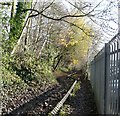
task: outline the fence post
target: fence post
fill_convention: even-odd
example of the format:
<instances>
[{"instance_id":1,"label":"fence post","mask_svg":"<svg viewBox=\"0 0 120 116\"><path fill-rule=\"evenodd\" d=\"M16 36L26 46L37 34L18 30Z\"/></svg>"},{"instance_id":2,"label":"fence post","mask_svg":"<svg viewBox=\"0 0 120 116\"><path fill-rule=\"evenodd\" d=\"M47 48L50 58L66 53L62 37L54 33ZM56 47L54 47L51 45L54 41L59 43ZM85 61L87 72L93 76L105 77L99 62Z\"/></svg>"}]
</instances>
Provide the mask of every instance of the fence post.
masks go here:
<instances>
[{"instance_id":1,"label":"fence post","mask_svg":"<svg viewBox=\"0 0 120 116\"><path fill-rule=\"evenodd\" d=\"M118 98L119 96L118 101L118 116L120 116L120 54L119 52L118 54L118 67L119 71L118 76ZM118 37L119 41L118 39L118 53L119 51L120 49L120 33L118 33L119 36ZM119 4L120 5L120 1ZM120 6L118 7L120 8ZM120 32L120 30L118 31Z\"/></svg>"},{"instance_id":2,"label":"fence post","mask_svg":"<svg viewBox=\"0 0 120 116\"><path fill-rule=\"evenodd\" d=\"M119 92L120 88L120 52L119 54L119 61L118 65L119 69L118 78L118 98L119 96L118 103L118 115L120 116L120 90ZM118 1L118 36L119 42L120 42L120 1ZM120 50L120 43L119 44L118 50L119 48Z\"/></svg>"},{"instance_id":3,"label":"fence post","mask_svg":"<svg viewBox=\"0 0 120 116\"><path fill-rule=\"evenodd\" d=\"M118 115L120 116L120 53L119 56L119 60L118 65L119 69L118 78L118 98L119 96L118 101Z\"/></svg>"},{"instance_id":4,"label":"fence post","mask_svg":"<svg viewBox=\"0 0 120 116\"><path fill-rule=\"evenodd\" d=\"M107 44L105 42L105 47L104 51L105 49L104 53L105 57L104 55L104 64L105 62L104 67L104 114L106 114L106 88L107 90L106 86L106 82L107 78L106 80L107 76L107 55L108 49L107 48Z\"/></svg>"}]
</instances>

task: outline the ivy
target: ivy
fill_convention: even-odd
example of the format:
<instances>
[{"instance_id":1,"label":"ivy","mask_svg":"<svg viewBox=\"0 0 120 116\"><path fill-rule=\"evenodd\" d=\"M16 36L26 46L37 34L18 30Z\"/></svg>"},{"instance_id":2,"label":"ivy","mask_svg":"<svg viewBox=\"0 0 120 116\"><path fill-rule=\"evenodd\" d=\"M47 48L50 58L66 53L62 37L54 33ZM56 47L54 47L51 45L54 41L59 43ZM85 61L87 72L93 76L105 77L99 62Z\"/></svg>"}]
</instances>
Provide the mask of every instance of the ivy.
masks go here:
<instances>
[{"instance_id":1,"label":"ivy","mask_svg":"<svg viewBox=\"0 0 120 116\"><path fill-rule=\"evenodd\" d=\"M23 9L28 8L29 5L27 5L31 3L23 2L18 2L16 10L15 16L10 19L10 31L8 45L9 43L9 49L11 52L13 48L20 36L23 28L24 22L26 15L27 14L23 12L22 13Z\"/></svg>"}]
</instances>

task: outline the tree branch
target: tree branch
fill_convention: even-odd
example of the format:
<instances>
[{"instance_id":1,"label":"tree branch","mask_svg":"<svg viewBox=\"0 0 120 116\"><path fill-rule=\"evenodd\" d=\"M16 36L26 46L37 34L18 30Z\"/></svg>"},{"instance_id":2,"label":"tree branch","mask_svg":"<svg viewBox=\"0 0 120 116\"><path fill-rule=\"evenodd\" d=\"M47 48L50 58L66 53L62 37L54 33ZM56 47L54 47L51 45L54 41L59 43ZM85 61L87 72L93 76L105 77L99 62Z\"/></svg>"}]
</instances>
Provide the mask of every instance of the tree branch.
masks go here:
<instances>
[{"instance_id":1,"label":"tree branch","mask_svg":"<svg viewBox=\"0 0 120 116\"><path fill-rule=\"evenodd\" d=\"M85 12L84 12L79 8L78 7L67 0L64 1L66 1L71 5L76 8L81 12L84 14L86 14ZM92 13L103 1L103 0L97 4L91 11L87 13L88 14ZM85 16L89 16L90 15L87 15ZM92 15L91 16L95 16L93 15Z\"/></svg>"},{"instance_id":2,"label":"tree branch","mask_svg":"<svg viewBox=\"0 0 120 116\"><path fill-rule=\"evenodd\" d=\"M44 11L52 5L54 1L47 6L41 11L39 11L35 9L25 9L23 10L24 12L29 11L33 11L37 12L37 14L31 15L30 14L29 19L30 17L34 17L38 15L41 15L46 18L57 21L63 21L69 24L78 28L83 31L86 35L90 36L94 36L93 35L89 35L84 31L85 30L81 28L75 24L70 22L64 19L69 18L75 18L89 16L95 16L91 14L94 10L96 8L97 8L102 1L89 12L87 13L82 12L84 11L80 11L84 14L78 15L66 15L59 18L56 18L48 16L42 13L44 12ZM73 4L69 2L72 6ZM76 7L75 5L74 7Z\"/></svg>"},{"instance_id":3,"label":"tree branch","mask_svg":"<svg viewBox=\"0 0 120 116\"><path fill-rule=\"evenodd\" d=\"M37 14L31 15L30 14L29 19L30 17L34 17L38 15L41 15L45 17L46 18L54 20L59 21L66 18L70 18L74 17L72 18L77 17L75 18L80 17L84 17L88 15L90 16L94 16L95 15L90 15L91 12L84 14L86 13L79 15L66 15L59 18L50 17L44 14L43 15L44 10L47 10L45 9L39 12L38 10L32 9L24 9L23 12L29 11L33 11L37 12Z\"/></svg>"},{"instance_id":4,"label":"tree branch","mask_svg":"<svg viewBox=\"0 0 120 116\"><path fill-rule=\"evenodd\" d=\"M66 18L71 18L84 17L90 14L77 15L66 15L59 18L55 18L47 16L43 14L40 14L46 18L48 18L54 20L59 21ZM93 16L92 14L91 16Z\"/></svg>"},{"instance_id":5,"label":"tree branch","mask_svg":"<svg viewBox=\"0 0 120 116\"><path fill-rule=\"evenodd\" d=\"M59 21L66 18L76 17L80 17L91 16L95 16L91 14L94 10L94 9L98 7L99 5L103 0L89 12L87 13L86 13L82 11L80 11L84 14L78 15L66 15L59 18L50 17L42 13L52 5L55 0L53 0L53 2L52 2L41 11L39 11L35 9L24 9L23 12L30 11L34 11L38 14L30 15L29 18L32 17L34 17L40 15L41 15L49 19L50 19L54 20ZM76 8L78 7L76 6L69 2L69 3L75 7ZM67 0L67 2L68 2L68 1Z\"/></svg>"},{"instance_id":6,"label":"tree branch","mask_svg":"<svg viewBox=\"0 0 120 116\"><path fill-rule=\"evenodd\" d=\"M33 9L24 9L23 12L30 11L34 11L38 13L36 14L28 16L30 17L34 17L41 14L52 5L55 0L52 1L52 2L41 11L40 11Z\"/></svg>"},{"instance_id":7,"label":"tree branch","mask_svg":"<svg viewBox=\"0 0 120 116\"><path fill-rule=\"evenodd\" d=\"M87 36L94 37L94 35L90 35L86 33L84 29L75 24L65 20L62 20L65 22L71 25L72 26L74 26L78 28L84 32Z\"/></svg>"}]
</instances>

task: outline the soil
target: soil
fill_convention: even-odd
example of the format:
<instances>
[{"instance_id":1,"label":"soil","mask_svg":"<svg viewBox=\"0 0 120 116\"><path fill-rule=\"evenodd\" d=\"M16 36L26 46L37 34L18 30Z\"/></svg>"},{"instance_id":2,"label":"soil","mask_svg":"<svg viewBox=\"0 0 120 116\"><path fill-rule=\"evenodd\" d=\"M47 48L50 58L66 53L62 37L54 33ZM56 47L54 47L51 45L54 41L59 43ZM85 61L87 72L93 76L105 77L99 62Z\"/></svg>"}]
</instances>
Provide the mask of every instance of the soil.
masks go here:
<instances>
[{"instance_id":1,"label":"soil","mask_svg":"<svg viewBox=\"0 0 120 116\"><path fill-rule=\"evenodd\" d=\"M67 115L72 116L86 116L90 115L92 116L97 114L97 110L95 101L93 92L91 86L90 82L89 80L85 80L83 81L82 81L80 85L80 89L77 91L75 96L73 97L70 96L65 103L65 104L70 106L69 111L67 114Z\"/></svg>"},{"instance_id":2,"label":"soil","mask_svg":"<svg viewBox=\"0 0 120 116\"><path fill-rule=\"evenodd\" d=\"M32 100L27 100L27 102L21 105L15 109L10 112L11 113L7 113L4 115L22 116L20 115L31 116L37 115L42 116L47 116L48 114L56 105L64 96L67 92L73 83L75 79L76 78L72 79L71 77L67 77L65 73L65 76L64 74L61 76L57 75L57 78L58 84L46 89L43 93L37 96L35 95ZM81 83L81 87L80 90L78 90L75 97L69 97L67 101L66 100L66 104L70 104L70 109L71 111L69 115L74 116L76 116L84 114L95 114L97 113L96 106L94 100L93 94L90 83L88 80L86 80ZM26 95L25 93L24 98ZM17 101L20 102L22 101ZM32 92L31 93L32 95Z\"/></svg>"}]
</instances>

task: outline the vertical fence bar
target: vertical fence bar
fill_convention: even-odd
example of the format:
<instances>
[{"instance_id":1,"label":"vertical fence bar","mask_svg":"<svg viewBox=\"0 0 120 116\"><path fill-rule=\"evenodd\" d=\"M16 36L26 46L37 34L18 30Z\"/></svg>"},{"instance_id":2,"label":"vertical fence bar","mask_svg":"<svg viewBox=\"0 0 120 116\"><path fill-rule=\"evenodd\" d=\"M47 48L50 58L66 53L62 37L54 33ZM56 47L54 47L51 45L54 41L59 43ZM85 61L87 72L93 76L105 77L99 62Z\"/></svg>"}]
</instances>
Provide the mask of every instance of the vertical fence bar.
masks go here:
<instances>
[{"instance_id":1,"label":"vertical fence bar","mask_svg":"<svg viewBox=\"0 0 120 116\"><path fill-rule=\"evenodd\" d=\"M114 59L113 54L111 54L111 75L110 82L111 80L110 93L110 114L112 114L112 109L113 103L111 97L112 99L113 93L113 57ZM113 44L112 47L111 53L113 53Z\"/></svg>"},{"instance_id":2,"label":"vertical fence bar","mask_svg":"<svg viewBox=\"0 0 120 116\"><path fill-rule=\"evenodd\" d=\"M115 48L115 41L113 44L113 54L112 52L113 56L113 81L112 79L113 83L113 87L112 85L113 93L113 95L111 99L112 99L112 114L114 114L114 107L115 95L115 52L114 54Z\"/></svg>"},{"instance_id":3,"label":"vertical fence bar","mask_svg":"<svg viewBox=\"0 0 120 116\"><path fill-rule=\"evenodd\" d=\"M118 45L119 43L118 48L118 53L119 51L118 56L119 57L118 60L119 58L118 63L118 71L119 69L118 76L118 115L120 116L120 33L118 33L119 37L118 35ZM120 1L119 4L120 6ZM120 7L119 6L119 8L120 8Z\"/></svg>"},{"instance_id":4,"label":"vertical fence bar","mask_svg":"<svg viewBox=\"0 0 120 116\"><path fill-rule=\"evenodd\" d=\"M119 47L118 49L119 42L118 44L118 39L116 39L116 51L115 49L116 53L116 62L115 75L115 86L116 84L115 89L116 87L115 94L116 94L115 97L116 101L115 99L115 114L117 114L118 110L118 103L119 101L118 90L119 92L118 87L118 51Z\"/></svg>"},{"instance_id":5,"label":"vertical fence bar","mask_svg":"<svg viewBox=\"0 0 120 116\"><path fill-rule=\"evenodd\" d=\"M107 47L107 53L106 54L107 56L106 61L106 65L105 63L106 67L106 90L105 97L106 95L105 104L106 102L105 106L105 110L104 108L105 112L103 113L107 114L110 109L110 84L111 86L110 81L110 64L111 66L110 59L110 46L111 48L110 44L107 44L106 49Z\"/></svg>"},{"instance_id":6,"label":"vertical fence bar","mask_svg":"<svg viewBox=\"0 0 120 116\"><path fill-rule=\"evenodd\" d=\"M117 65L116 63L117 67L116 70L117 78L116 76L117 80L117 92L118 102L117 100L118 103L115 104L117 104L116 108L117 106L117 111L119 111L119 73L120 72L119 67L119 40L117 40Z\"/></svg>"},{"instance_id":7,"label":"vertical fence bar","mask_svg":"<svg viewBox=\"0 0 120 116\"><path fill-rule=\"evenodd\" d=\"M105 44L105 48L104 55L105 55L104 62L104 68L105 66L104 71L104 114L106 114L106 91L107 87L106 89L106 84L107 70L107 54L108 50L107 52L108 48L107 50L107 44Z\"/></svg>"}]
</instances>

